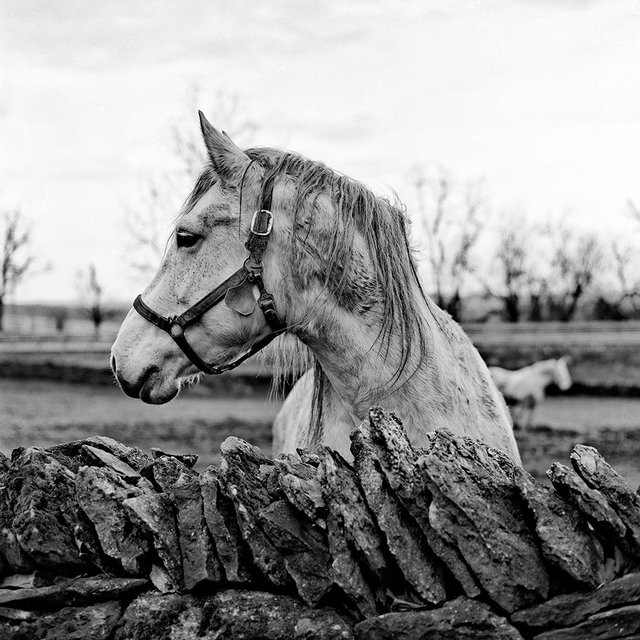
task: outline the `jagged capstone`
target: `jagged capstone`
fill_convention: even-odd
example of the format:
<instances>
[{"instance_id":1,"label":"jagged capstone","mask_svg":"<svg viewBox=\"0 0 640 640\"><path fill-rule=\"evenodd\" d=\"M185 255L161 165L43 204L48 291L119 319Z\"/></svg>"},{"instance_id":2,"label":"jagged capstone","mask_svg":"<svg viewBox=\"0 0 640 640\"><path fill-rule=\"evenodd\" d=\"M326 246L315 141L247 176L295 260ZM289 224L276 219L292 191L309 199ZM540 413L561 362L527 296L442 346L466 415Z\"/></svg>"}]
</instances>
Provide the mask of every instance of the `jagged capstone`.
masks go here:
<instances>
[{"instance_id":1,"label":"jagged capstone","mask_svg":"<svg viewBox=\"0 0 640 640\"><path fill-rule=\"evenodd\" d=\"M640 629L640 498L592 447L576 446L570 459L574 470L556 463L548 473L554 489L542 485L490 447L442 430L433 432L425 449L413 449L396 417L376 407L352 435L353 466L329 449L283 456L273 461L257 448L235 437L224 441L221 466L195 471L195 455L172 455L155 448L151 454L100 436L45 449L18 449L8 458L0 454L0 638L80 637L140 640L153 637L192 638L344 639L357 638L534 638L634 637Z\"/></svg>"}]
</instances>

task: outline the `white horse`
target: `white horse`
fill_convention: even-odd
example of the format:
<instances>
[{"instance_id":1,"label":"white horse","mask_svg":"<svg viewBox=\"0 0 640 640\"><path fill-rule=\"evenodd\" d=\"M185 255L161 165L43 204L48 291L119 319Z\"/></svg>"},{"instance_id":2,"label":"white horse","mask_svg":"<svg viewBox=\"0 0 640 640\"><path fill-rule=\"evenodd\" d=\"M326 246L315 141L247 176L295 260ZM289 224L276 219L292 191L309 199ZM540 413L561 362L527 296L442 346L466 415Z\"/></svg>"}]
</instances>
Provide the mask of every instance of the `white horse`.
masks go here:
<instances>
[{"instance_id":1,"label":"white horse","mask_svg":"<svg viewBox=\"0 0 640 640\"><path fill-rule=\"evenodd\" d=\"M238 364L279 333L295 336L293 350L315 362L315 376L306 376L294 394L305 395L306 402L281 449L314 448L326 443L349 457L349 435L353 427L367 417L370 406L381 404L401 417L411 440L421 446L430 430L446 427L455 433L481 440L520 461L508 411L480 356L460 327L422 292L407 237L405 212L358 182L298 155L269 148L243 150L209 124L201 113L201 129L210 160L186 202L158 272L124 320L112 349L112 368L124 392L147 403L167 403L200 371L219 373Z\"/></svg>"},{"instance_id":2,"label":"white horse","mask_svg":"<svg viewBox=\"0 0 640 640\"><path fill-rule=\"evenodd\" d=\"M508 405L512 407L514 426L526 428L530 425L535 406L545 398L545 389L554 382L560 390L568 390L572 385L572 380L567 366L569 361L567 355L557 359L550 359L538 362L517 370L510 370L498 367L489 367L490 373L496 385L504 397Z\"/></svg>"}]
</instances>

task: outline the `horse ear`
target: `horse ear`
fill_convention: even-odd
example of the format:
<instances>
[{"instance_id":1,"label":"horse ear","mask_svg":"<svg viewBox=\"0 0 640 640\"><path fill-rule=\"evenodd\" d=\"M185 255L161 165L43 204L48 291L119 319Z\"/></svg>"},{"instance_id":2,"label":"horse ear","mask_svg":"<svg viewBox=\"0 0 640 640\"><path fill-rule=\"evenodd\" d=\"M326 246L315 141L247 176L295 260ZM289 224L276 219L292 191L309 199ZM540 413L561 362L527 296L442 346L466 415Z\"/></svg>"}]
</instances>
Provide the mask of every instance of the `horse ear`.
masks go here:
<instances>
[{"instance_id":1,"label":"horse ear","mask_svg":"<svg viewBox=\"0 0 640 640\"><path fill-rule=\"evenodd\" d=\"M214 169L219 176L224 179L229 179L240 173L246 166L249 161L249 157L237 146L225 132L221 132L211 125L202 112L198 111L200 122L201 131L206 148Z\"/></svg>"}]
</instances>

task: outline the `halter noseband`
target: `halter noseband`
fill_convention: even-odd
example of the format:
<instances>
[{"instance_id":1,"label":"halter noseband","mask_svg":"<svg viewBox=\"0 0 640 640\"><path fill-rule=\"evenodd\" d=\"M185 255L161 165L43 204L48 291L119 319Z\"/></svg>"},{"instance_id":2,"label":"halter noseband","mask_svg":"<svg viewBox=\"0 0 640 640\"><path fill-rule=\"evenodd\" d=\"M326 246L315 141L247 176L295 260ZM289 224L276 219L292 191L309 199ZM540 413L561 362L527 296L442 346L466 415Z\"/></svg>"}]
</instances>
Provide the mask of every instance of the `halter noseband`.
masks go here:
<instances>
[{"instance_id":1,"label":"halter noseband","mask_svg":"<svg viewBox=\"0 0 640 640\"><path fill-rule=\"evenodd\" d=\"M174 341L192 363L202 371L208 374L220 374L236 367L270 343L273 339L285 331L285 327L277 312L273 296L266 291L262 277L263 264L262 259L267 246L273 223L273 216L270 210L275 177L272 173L265 180L260 208L254 213L251 223L249 237L244 245L250 253L241 268L180 315L169 317L161 316L144 303L140 294L134 301L133 307L142 317L169 334ZM207 364L194 350L185 338L185 329L200 320L205 313L224 299L230 290L247 284L258 287L260 296L256 302L272 332L260 336L248 344L245 350L231 362L216 366Z\"/></svg>"}]
</instances>

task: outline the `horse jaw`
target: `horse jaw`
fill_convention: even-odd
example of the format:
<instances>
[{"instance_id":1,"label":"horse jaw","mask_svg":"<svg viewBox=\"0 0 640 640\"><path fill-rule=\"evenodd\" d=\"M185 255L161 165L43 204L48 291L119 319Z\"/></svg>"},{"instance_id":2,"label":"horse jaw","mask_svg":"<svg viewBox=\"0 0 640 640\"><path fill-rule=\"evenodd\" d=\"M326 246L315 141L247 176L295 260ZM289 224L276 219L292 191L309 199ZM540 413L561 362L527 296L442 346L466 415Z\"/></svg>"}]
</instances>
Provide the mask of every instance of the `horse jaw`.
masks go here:
<instances>
[{"instance_id":1,"label":"horse jaw","mask_svg":"<svg viewBox=\"0 0 640 640\"><path fill-rule=\"evenodd\" d=\"M189 363L167 335L147 322L132 309L123 322L111 350L111 367L118 383L123 392L130 397L139 399L148 404L164 404L176 397L183 385L194 378L195 368Z\"/></svg>"}]
</instances>

